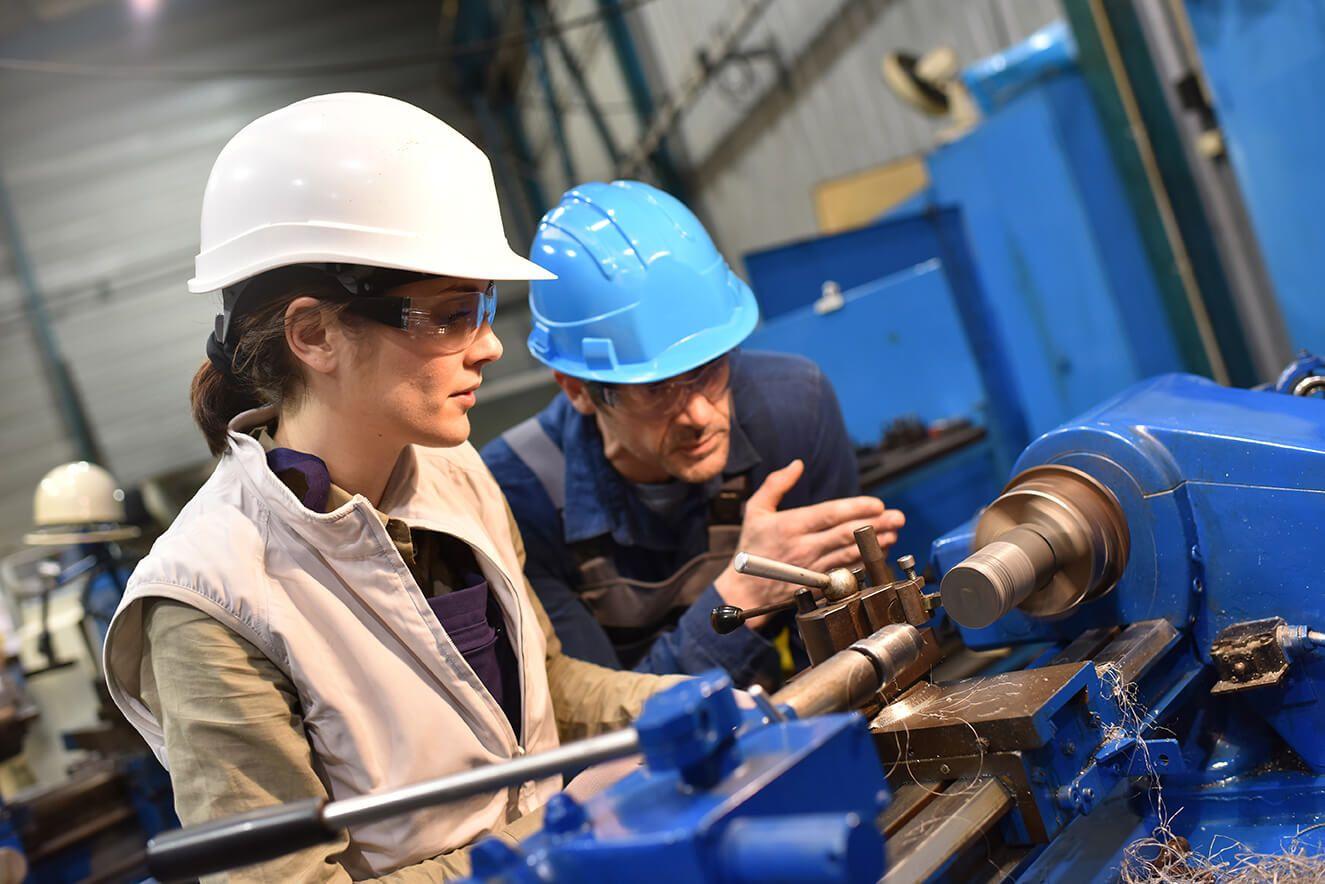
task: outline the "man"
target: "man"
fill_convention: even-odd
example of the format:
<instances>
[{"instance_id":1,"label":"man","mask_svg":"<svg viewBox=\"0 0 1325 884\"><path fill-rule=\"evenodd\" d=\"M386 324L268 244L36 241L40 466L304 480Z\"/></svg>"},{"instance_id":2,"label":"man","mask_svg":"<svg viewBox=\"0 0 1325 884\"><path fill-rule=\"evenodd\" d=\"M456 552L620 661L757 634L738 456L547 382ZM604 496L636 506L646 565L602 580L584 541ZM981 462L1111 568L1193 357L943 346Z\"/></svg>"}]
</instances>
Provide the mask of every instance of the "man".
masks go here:
<instances>
[{"instance_id":1,"label":"man","mask_svg":"<svg viewBox=\"0 0 1325 884\"><path fill-rule=\"evenodd\" d=\"M717 635L708 621L711 609L723 603L745 608L787 600L794 587L737 574L730 565L734 551L743 550L821 570L857 562L852 529L870 523L887 549L905 519L873 497L859 497L855 456L832 388L814 364L799 357L736 350L758 322L758 308L749 287L730 270L697 218L681 202L641 182L592 183L572 190L541 220L531 256L559 278L530 284L531 354L552 369L562 392L545 410L486 446L482 455L505 492L525 540L528 575L568 653L592 662L656 673L695 673L720 665L742 686L777 669L778 655L769 635L788 621L755 617L731 635Z\"/></svg>"}]
</instances>

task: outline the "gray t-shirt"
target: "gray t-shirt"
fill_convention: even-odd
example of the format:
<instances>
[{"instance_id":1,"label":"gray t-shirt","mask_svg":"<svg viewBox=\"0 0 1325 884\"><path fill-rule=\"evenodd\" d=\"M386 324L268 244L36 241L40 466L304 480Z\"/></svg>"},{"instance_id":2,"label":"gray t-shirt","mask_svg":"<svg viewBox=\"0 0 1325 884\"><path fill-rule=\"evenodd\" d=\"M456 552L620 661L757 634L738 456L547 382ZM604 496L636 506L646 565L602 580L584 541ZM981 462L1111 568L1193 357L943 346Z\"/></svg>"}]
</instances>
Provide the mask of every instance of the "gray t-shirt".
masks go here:
<instances>
[{"instance_id":1,"label":"gray t-shirt","mask_svg":"<svg viewBox=\"0 0 1325 884\"><path fill-rule=\"evenodd\" d=\"M694 491L694 486L678 480L673 480L662 483L631 483L631 487L642 504L653 514L666 522L670 522L682 512Z\"/></svg>"}]
</instances>

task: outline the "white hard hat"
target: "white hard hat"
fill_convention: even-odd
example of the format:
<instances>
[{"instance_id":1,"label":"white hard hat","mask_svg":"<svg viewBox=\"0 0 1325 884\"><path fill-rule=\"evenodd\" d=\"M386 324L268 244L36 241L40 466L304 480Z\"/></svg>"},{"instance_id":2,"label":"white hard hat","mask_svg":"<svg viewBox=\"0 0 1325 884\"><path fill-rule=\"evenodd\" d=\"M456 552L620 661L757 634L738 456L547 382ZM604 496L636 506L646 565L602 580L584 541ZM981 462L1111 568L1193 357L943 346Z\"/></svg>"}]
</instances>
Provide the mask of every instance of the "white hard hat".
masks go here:
<instances>
[{"instance_id":1,"label":"white hard hat","mask_svg":"<svg viewBox=\"0 0 1325 884\"><path fill-rule=\"evenodd\" d=\"M34 497L34 530L23 538L30 545L65 545L84 542L102 542L132 538L139 534L139 528L125 524L124 493L109 472L95 464L79 461L58 466L46 474L38 485Z\"/></svg>"},{"instance_id":2,"label":"white hard hat","mask_svg":"<svg viewBox=\"0 0 1325 884\"><path fill-rule=\"evenodd\" d=\"M414 271L427 274L489 280L555 278L550 273L512 251L504 234L492 170L486 155L464 136L431 114L403 101L373 94L339 93L304 99L253 121L231 139L214 163L204 194L201 224L201 246L190 291L205 292L225 288L274 268L302 263L345 263Z\"/></svg>"}]
</instances>

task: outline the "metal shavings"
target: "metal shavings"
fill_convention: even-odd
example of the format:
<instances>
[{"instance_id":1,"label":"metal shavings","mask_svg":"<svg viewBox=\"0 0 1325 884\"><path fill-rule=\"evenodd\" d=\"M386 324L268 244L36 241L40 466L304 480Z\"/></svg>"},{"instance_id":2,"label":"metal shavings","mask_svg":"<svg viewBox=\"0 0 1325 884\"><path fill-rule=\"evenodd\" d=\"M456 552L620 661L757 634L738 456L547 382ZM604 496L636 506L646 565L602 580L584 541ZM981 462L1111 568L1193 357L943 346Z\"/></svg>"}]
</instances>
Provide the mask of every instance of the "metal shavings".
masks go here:
<instances>
[{"instance_id":1,"label":"metal shavings","mask_svg":"<svg viewBox=\"0 0 1325 884\"><path fill-rule=\"evenodd\" d=\"M1137 685L1126 681L1116 666L1099 666L1101 683L1120 708L1120 724L1105 729L1105 740L1136 737L1148 771L1152 809L1159 822L1150 836L1133 841L1124 850L1120 879L1125 884L1284 884L1325 883L1325 858L1317 845L1304 842L1299 834L1288 841L1281 853L1258 853L1239 842L1229 841L1225 847L1207 854L1194 850L1188 840L1171 829L1178 812L1170 814L1165 806L1161 783L1140 734L1146 711L1137 701Z\"/></svg>"}]
</instances>

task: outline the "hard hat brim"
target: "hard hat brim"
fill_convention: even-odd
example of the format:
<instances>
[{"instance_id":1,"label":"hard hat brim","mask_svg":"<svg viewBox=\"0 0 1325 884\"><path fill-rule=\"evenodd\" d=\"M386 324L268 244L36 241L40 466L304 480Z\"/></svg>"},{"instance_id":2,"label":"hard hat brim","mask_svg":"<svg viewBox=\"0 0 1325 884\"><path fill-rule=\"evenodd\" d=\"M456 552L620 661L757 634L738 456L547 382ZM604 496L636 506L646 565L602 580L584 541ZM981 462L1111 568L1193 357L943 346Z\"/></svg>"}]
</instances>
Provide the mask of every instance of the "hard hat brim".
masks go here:
<instances>
[{"instance_id":1,"label":"hard hat brim","mask_svg":"<svg viewBox=\"0 0 1325 884\"><path fill-rule=\"evenodd\" d=\"M270 270L298 264L342 263L403 270L448 277L502 281L519 280L553 280L557 276L506 246L484 252L473 251L458 257L446 244L430 243L397 231L369 230L344 226L275 224L256 229L198 255L195 263L196 275L187 283L191 292L204 293L226 288ZM299 249L297 242L307 238L309 226L319 226L323 248L317 251Z\"/></svg>"},{"instance_id":2,"label":"hard hat brim","mask_svg":"<svg viewBox=\"0 0 1325 884\"><path fill-rule=\"evenodd\" d=\"M49 529L38 529L28 533L22 539L25 544L31 546L67 546L82 543L111 542L137 538L142 532L137 526L89 526L87 530L78 530L77 526L62 526Z\"/></svg>"}]
</instances>

